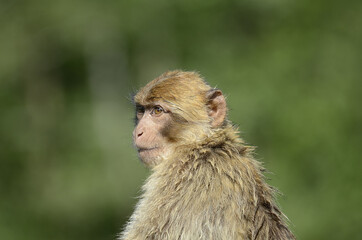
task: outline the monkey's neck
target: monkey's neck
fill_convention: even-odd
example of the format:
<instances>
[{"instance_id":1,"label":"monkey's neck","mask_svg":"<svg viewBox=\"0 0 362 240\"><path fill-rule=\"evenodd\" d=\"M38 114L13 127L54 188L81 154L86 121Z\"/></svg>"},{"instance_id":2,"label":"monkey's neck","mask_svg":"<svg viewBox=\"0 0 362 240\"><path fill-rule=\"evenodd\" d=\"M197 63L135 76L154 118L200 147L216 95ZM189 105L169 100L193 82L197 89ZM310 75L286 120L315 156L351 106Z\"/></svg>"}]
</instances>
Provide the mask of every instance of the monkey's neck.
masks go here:
<instances>
[{"instance_id":1,"label":"monkey's neck","mask_svg":"<svg viewBox=\"0 0 362 240\"><path fill-rule=\"evenodd\" d=\"M202 137L198 140L182 146L175 149L182 154L186 155L186 159L190 159L189 155L195 155L201 156L206 155L221 154L226 153L231 157L237 155L245 156L251 154L254 147L246 146L243 140L239 137L239 133L238 129L230 124L228 124L222 128L212 129L209 133Z\"/></svg>"},{"instance_id":2,"label":"monkey's neck","mask_svg":"<svg viewBox=\"0 0 362 240\"><path fill-rule=\"evenodd\" d=\"M230 124L228 124L222 128L213 129L205 133L196 140L185 143L175 147L172 152L168 155L167 159L163 159L160 164L157 165L151 170L156 171L160 171L182 165L190 162L194 162L198 160L214 161L218 162L219 160L226 161L225 158L232 159L236 157L251 157L254 149L253 147L245 145L243 140L239 136L238 129Z\"/></svg>"}]
</instances>

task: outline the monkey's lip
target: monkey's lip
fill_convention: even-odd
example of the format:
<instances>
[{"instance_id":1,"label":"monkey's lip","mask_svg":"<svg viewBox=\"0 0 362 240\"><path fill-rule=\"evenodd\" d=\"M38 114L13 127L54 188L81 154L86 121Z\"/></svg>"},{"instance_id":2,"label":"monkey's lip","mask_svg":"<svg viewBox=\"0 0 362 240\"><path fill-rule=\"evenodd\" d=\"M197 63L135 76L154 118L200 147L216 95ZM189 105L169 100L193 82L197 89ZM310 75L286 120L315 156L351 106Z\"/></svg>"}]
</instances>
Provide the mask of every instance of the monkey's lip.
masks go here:
<instances>
[{"instance_id":1,"label":"monkey's lip","mask_svg":"<svg viewBox=\"0 0 362 240\"><path fill-rule=\"evenodd\" d=\"M158 149L158 147L145 148L143 147L138 147L138 151L139 153L153 150Z\"/></svg>"}]
</instances>

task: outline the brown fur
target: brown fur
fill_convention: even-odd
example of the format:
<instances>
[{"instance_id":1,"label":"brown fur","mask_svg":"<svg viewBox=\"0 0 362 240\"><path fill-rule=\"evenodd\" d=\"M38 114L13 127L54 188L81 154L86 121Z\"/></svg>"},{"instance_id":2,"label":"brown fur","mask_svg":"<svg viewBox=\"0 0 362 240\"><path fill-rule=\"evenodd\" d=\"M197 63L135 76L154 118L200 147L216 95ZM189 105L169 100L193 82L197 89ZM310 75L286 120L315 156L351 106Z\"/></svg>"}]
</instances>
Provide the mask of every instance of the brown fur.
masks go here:
<instances>
[{"instance_id":1,"label":"brown fur","mask_svg":"<svg viewBox=\"0 0 362 240\"><path fill-rule=\"evenodd\" d=\"M253 148L245 145L243 141L239 138L237 129L225 118L224 122L216 127L212 127L209 111L211 110L207 93L213 90L195 72L187 72L173 71L162 75L148 84L135 96L135 102L143 105L150 104L156 100L168 103L171 108L173 121L165 129L163 134L170 139L170 146L173 150L172 154L152 167L152 173L144 185L141 198L130 220L120 238L124 240L164 239L177 240L210 239L223 239L227 240L240 239L295 239L293 235L288 228L283 215L276 205L274 198L274 190L266 183L262 174L263 168L252 156Z\"/></svg>"}]
</instances>

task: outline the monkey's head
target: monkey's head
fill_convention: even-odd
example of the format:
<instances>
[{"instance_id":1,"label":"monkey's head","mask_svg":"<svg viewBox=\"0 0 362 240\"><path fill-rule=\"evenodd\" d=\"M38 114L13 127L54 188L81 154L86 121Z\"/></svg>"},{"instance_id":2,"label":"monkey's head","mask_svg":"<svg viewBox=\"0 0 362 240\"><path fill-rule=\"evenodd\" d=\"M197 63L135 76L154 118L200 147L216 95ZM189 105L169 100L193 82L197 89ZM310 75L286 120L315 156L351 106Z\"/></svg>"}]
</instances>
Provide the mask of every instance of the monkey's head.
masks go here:
<instances>
[{"instance_id":1,"label":"monkey's head","mask_svg":"<svg viewBox=\"0 0 362 240\"><path fill-rule=\"evenodd\" d=\"M197 73L193 72L171 71L173 72L167 72L150 82L135 95L134 100L136 109L135 128L133 132L133 139L135 147L137 148L140 159L148 166L154 166L171 154L176 147L185 144L189 144L195 141L199 141L208 136L216 129L224 127L226 123L227 108L225 99L221 91L210 87Z\"/></svg>"}]
</instances>

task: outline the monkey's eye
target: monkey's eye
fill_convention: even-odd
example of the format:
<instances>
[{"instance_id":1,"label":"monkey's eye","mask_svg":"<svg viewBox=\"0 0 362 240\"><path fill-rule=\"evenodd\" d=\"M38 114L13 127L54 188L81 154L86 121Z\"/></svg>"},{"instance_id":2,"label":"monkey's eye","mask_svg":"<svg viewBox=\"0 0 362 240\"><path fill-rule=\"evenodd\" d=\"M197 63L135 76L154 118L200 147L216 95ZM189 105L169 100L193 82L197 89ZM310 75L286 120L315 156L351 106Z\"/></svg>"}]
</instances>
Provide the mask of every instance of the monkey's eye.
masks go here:
<instances>
[{"instance_id":1,"label":"monkey's eye","mask_svg":"<svg viewBox=\"0 0 362 240\"><path fill-rule=\"evenodd\" d=\"M142 117L144 113L142 111L138 111L136 114L136 115L138 119L142 118Z\"/></svg>"},{"instance_id":2,"label":"monkey's eye","mask_svg":"<svg viewBox=\"0 0 362 240\"><path fill-rule=\"evenodd\" d=\"M144 111L144 107L140 106L139 105L136 109L136 115L137 119L143 118L141 117L143 116L145 109Z\"/></svg>"},{"instance_id":3,"label":"monkey's eye","mask_svg":"<svg viewBox=\"0 0 362 240\"><path fill-rule=\"evenodd\" d=\"M164 109L160 106L155 106L152 110L151 114L155 115L159 115L164 112Z\"/></svg>"}]
</instances>

